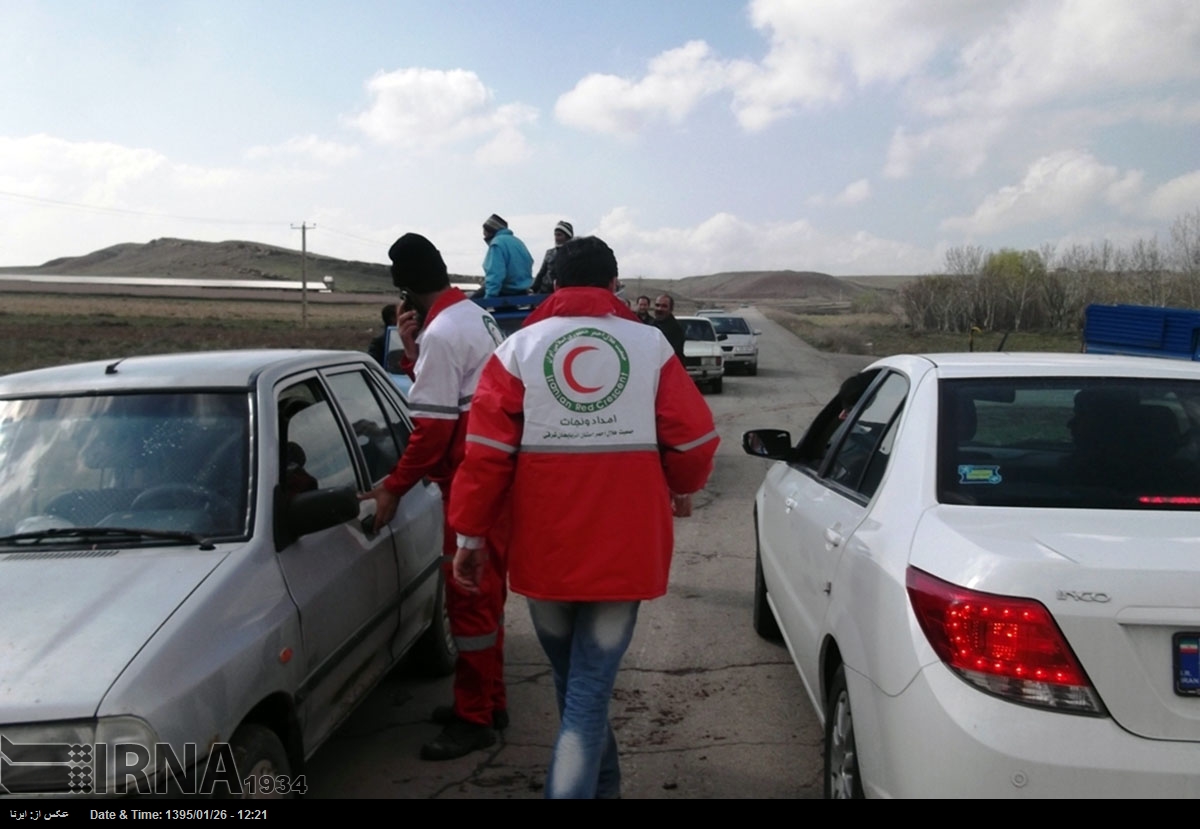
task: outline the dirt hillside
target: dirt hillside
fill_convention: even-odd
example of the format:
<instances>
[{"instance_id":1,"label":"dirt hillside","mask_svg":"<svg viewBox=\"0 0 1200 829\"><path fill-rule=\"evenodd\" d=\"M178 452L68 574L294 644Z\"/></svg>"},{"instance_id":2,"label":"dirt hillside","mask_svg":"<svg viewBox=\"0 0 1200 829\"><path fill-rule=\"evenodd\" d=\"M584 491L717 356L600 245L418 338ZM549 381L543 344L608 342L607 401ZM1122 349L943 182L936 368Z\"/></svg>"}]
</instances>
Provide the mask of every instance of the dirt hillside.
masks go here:
<instances>
[{"instance_id":1,"label":"dirt hillside","mask_svg":"<svg viewBox=\"0 0 1200 829\"><path fill-rule=\"evenodd\" d=\"M123 276L220 279L265 279L298 280L301 275L301 252L248 241L205 242L164 237L144 244L129 243L119 244L81 256L55 259L36 267L0 268L0 272L84 276ZM771 271L726 272L675 279L627 279L625 296L666 292L695 305L726 304L736 301L776 301L804 303L846 303L866 288L852 280L816 272L783 270ZM392 287L387 265L343 260L309 253L307 265L309 280L318 280L327 275L334 277L337 292L391 293ZM456 281L471 281L475 276L451 276Z\"/></svg>"}]
</instances>

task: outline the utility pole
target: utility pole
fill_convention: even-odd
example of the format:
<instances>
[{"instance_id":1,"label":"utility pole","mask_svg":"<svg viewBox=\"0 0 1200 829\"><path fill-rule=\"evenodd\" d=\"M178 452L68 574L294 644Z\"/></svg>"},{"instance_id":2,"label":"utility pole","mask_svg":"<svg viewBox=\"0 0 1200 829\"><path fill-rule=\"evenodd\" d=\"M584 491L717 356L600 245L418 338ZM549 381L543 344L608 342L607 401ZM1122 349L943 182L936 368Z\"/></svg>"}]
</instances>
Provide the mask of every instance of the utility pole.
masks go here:
<instances>
[{"instance_id":1,"label":"utility pole","mask_svg":"<svg viewBox=\"0 0 1200 829\"><path fill-rule=\"evenodd\" d=\"M307 255L306 238L308 229L315 229L316 225L308 225L304 221L300 226L292 225L292 229L300 229L302 233L302 328L307 329L308 318L307 309Z\"/></svg>"}]
</instances>

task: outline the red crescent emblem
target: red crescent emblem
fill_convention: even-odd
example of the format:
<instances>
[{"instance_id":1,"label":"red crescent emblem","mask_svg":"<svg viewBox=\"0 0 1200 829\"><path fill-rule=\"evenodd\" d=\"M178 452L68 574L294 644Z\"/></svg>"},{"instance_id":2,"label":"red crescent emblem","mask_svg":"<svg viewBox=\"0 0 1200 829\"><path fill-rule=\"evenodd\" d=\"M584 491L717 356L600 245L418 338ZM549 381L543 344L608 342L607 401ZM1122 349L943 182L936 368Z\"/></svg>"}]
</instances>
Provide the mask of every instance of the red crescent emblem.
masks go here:
<instances>
[{"instance_id":1,"label":"red crescent emblem","mask_svg":"<svg viewBox=\"0 0 1200 829\"><path fill-rule=\"evenodd\" d=\"M563 372L564 378L567 384L571 389L580 394L589 394L601 390L603 386L590 387L584 386L577 381L573 374L573 364L576 358L582 354L589 351L598 350L595 346L584 345L576 348L568 352L563 362Z\"/></svg>"}]
</instances>

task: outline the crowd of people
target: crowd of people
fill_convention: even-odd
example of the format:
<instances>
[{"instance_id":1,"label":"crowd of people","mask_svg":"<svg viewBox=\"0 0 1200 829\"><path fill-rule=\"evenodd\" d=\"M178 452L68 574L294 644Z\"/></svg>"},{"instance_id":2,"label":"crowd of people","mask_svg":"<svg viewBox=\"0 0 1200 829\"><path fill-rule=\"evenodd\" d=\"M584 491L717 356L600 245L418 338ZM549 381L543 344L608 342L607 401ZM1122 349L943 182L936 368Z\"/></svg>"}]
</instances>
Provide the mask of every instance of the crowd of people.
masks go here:
<instances>
[{"instance_id":1,"label":"crowd of people","mask_svg":"<svg viewBox=\"0 0 1200 829\"><path fill-rule=\"evenodd\" d=\"M551 294L507 340L489 313L452 285L438 249L422 235L405 233L389 249L393 282L406 299L394 312L394 324L404 348L403 370L414 380L408 395L415 428L392 474L360 498L376 502L376 530L390 522L405 491L426 476L441 487L445 506L444 538L446 605L458 651L452 703L435 708L430 717L444 727L420 752L426 760L450 760L493 745L510 720L503 674L503 610L509 587L526 598L536 634L551 666L561 724L547 771L547 798L613 798L621 796L618 749L607 711L620 664L632 637L640 603L665 594L673 545L673 518L691 515L692 497L709 479L718 442L711 411L682 365L682 333L670 297L639 298L637 314L618 295L618 267L614 252L598 237L575 238L573 225L563 220L554 227L555 246L547 251L535 281L529 251L495 213L482 226L488 247L480 296L503 296L535 290ZM545 503L561 505L547 515Z\"/></svg>"}]
</instances>

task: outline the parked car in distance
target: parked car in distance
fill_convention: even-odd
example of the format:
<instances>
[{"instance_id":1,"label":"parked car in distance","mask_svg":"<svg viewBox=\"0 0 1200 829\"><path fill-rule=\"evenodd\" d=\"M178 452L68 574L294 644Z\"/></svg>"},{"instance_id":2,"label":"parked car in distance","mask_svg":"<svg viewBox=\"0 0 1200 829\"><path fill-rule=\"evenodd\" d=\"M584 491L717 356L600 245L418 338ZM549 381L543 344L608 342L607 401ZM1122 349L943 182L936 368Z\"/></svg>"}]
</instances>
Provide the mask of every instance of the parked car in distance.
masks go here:
<instances>
[{"instance_id":1,"label":"parked car in distance","mask_svg":"<svg viewBox=\"0 0 1200 829\"><path fill-rule=\"evenodd\" d=\"M688 373L702 390L706 387L714 394L722 393L724 370L724 355L712 322L706 317L693 316L675 317L685 332L684 355L684 365Z\"/></svg>"},{"instance_id":2,"label":"parked car in distance","mask_svg":"<svg viewBox=\"0 0 1200 829\"><path fill-rule=\"evenodd\" d=\"M888 357L863 370L869 385L855 401L831 400L795 446L786 431L759 428L743 435L744 450L774 460L755 499L756 554L753 625L765 638L782 636L825 731L825 794L836 797L1200 797L1200 365L1162 359L1071 354L975 353Z\"/></svg>"},{"instance_id":3,"label":"parked car in distance","mask_svg":"<svg viewBox=\"0 0 1200 829\"><path fill-rule=\"evenodd\" d=\"M422 483L404 496L389 527L373 533L374 503L355 496L387 475L403 451L412 428L404 399L374 361L363 353L325 351L241 351L137 357L12 374L0 379L0 601L5 643L0 649L0 731L6 760L0 785L9 794L214 793L247 796L304 793L304 762L392 667L411 651L438 674L452 671L456 655L443 607L441 498L436 486ZM45 764L47 747L90 746L86 763Z\"/></svg>"},{"instance_id":4,"label":"parked car in distance","mask_svg":"<svg viewBox=\"0 0 1200 829\"><path fill-rule=\"evenodd\" d=\"M714 326L723 351L725 368L727 373L734 369L739 370L750 376L756 375L758 366L758 338L762 332L751 329L745 318L727 312L707 310L697 311L697 316L704 316L710 319Z\"/></svg>"}]
</instances>

